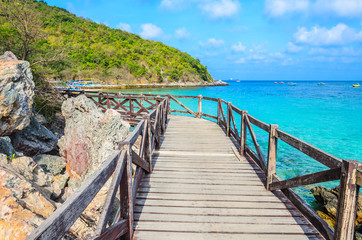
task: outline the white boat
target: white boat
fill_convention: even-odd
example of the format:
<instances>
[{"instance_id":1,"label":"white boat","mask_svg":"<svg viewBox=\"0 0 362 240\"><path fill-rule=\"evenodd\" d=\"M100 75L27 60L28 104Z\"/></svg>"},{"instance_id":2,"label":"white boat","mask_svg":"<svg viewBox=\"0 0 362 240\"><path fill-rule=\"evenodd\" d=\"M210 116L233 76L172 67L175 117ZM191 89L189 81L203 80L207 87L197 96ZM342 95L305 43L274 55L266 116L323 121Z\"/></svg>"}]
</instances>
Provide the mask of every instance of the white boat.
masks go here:
<instances>
[{"instance_id":1,"label":"white boat","mask_svg":"<svg viewBox=\"0 0 362 240\"><path fill-rule=\"evenodd\" d=\"M288 85L291 86L295 86L297 84L293 82L289 82Z\"/></svg>"},{"instance_id":2,"label":"white boat","mask_svg":"<svg viewBox=\"0 0 362 240\"><path fill-rule=\"evenodd\" d=\"M318 83L319 86L325 86L326 84L322 82Z\"/></svg>"}]
</instances>

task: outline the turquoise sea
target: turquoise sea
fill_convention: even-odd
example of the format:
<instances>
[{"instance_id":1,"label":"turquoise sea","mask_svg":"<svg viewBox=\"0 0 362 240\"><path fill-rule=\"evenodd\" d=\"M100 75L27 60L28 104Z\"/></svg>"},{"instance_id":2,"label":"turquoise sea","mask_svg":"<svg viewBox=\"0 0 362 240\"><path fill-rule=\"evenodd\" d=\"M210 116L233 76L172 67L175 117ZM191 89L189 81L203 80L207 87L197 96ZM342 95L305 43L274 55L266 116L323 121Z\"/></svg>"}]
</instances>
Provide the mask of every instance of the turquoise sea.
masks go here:
<instances>
[{"instance_id":1,"label":"turquoise sea","mask_svg":"<svg viewBox=\"0 0 362 240\"><path fill-rule=\"evenodd\" d=\"M344 159L354 159L362 161L362 88L353 88L352 84L356 82L339 81L328 81L325 86L319 86L313 81L298 81L295 86L276 84L272 81L228 81L230 86L189 88L131 89L122 91L126 92L161 93L168 93L176 95L200 95L224 99L231 102L236 106L262 121L266 123L278 124L280 129L305 141L337 157ZM311 173L327 169L321 164L279 140L277 156L277 173L281 178L285 179L299 175ZM267 154L267 133L253 125L258 141L265 155ZM313 186L308 186L295 189L306 201L313 205L314 199L309 190ZM203 101L203 112L216 116L216 104ZM182 100L187 105L197 112L197 100ZM336 182L322 183L322 185L328 187L336 186ZM248 142L249 146L253 145L249 136ZM240 124L240 118L236 117L236 121Z\"/></svg>"}]
</instances>

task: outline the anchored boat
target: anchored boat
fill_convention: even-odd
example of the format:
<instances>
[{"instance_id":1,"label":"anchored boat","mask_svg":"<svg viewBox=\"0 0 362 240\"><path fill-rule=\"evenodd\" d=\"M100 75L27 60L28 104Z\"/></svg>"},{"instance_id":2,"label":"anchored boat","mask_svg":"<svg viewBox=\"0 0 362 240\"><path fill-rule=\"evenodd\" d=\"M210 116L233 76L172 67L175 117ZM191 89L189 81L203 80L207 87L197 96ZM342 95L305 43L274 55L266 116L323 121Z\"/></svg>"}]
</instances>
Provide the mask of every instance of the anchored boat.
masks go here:
<instances>
[{"instance_id":1,"label":"anchored boat","mask_svg":"<svg viewBox=\"0 0 362 240\"><path fill-rule=\"evenodd\" d=\"M360 84L358 83L356 84L354 84L353 87L360 87Z\"/></svg>"}]
</instances>

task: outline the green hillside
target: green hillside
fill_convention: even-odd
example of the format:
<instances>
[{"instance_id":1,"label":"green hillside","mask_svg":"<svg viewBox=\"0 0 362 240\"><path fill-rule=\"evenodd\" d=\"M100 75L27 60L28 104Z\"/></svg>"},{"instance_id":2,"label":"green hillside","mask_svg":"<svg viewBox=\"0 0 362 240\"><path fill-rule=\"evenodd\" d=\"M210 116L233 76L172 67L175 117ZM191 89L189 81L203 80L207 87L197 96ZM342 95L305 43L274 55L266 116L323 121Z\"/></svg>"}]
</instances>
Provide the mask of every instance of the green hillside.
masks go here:
<instances>
[{"instance_id":1,"label":"green hillside","mask_svg":"<svg viewBox=\"0 0 362 240\"><path fill-rule=\"evenodd\" d=\"M24 0L14 1L1 0L0 4L15 4L10 8L4 8L0 15L0 48L2 52L8 50L12 51L21 59L23 55L30 63L40 62L33 67L44 73L49 78L68 80L90 80L115 84L124 83L178 82L210 82L212 79L206 68L196 59L185 53L156 41L145 40L138 36L118 29L113 29L102 24L98 24L90 20L78 17L61 8L48 6L45 2ZM13 26L7 17L13 10L32 11L25 18L30 16L34 18L33 28L39 33L34 34L34 38L28 47L33 49L24 55L24 47L21 40L22 29Z\"/></svg>"}]
</instances>

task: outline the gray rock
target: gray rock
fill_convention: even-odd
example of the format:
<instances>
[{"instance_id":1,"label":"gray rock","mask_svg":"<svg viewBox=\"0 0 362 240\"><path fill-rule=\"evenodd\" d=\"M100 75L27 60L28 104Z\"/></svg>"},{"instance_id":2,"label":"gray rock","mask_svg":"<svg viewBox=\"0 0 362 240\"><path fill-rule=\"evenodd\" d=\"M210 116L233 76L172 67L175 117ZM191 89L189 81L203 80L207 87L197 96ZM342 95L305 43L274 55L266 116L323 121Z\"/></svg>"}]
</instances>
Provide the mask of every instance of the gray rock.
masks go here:
<instances>
[{"instance_id":1,"label":"gray rock","mask_svg":"<svg viewBox=\"0 0 362 240\"><path fill-rule=\"evenodd\" d=\"M130 126L127 122L123 121L120 114L114 110L108 110L104 113L90 100L83 95L76 98L71 98L65 101L62 106L62 113L66 121L65 132L64 136L59 140L58 144L60 151L60 155L64 158L67 163L67 170L73 181L68 182L72 188L76 188L72 183L76 182L81 183L84 179L88 177L109 157L113 150L117 149L120 142L128 135Z\"/></svg>"},{"instance_id":2,"label":"gray rock","mask_svg":"<svg viewBox=\"0 0 362 240\"><path fill-rule=\"evenodd\" d=\"M43 125L47 124L47 120L46 119L42 114L34 112L33 115L33 116L39 123Z\"/></svg>"},{"instance_id":3,"label":"gray rock","mask_svg":"<svg viewBox=\"0 0 362 240\"><path fill-rule=\"evenodd\" d=\"M3 55L0 56L0 61L18 61L17 57L10 51L6 51Z\"/></svg>"},{"instance_id":4,"label":"gray rock","mask_svg":"<svg viewBox=\"0 0 362 240\"><path fill-rule=\"evenodd\" d=\"M10 157L11 157L15 154L16 154L15 150L12 145L11 142L10 138L6 136L7 137L0 137L0 153L2 153Z\"/></svg>"},{"instance_id":5,"label":"gray rock","mask_svg":"<svg viewBox=\"0 0 362 240\"><path fill-rule=\"evenodd\" d=\"M60 174L65 170L66 164L62 157L52 155L42 154L43 155L36 156L34 159L34 160L37 164L39 166L46 172L44 173L50 173L55 176Z\"/></svg>"},{"instance_id":6,"label":"gray rock","mask_svg":"<svg viewBox=\"0 0 362 240\"><path fill-rule=\"evenodd\" d=\"M10 137L13 145L16 150L22 152L28 156L33 156L39 154L47 153L52 151L56 149L57 145L58 138L50 131L45 127L39 123L36 119L32 118L29 126L23 130L13 133Z\"/></svg>"},{"instance_id":7,"label":"gray rock","mask_svg":"<svg viewBox=\"0 0 362 240\"><path fill-rule=\"evenodd\" d=\"M33 77L31 72L29 63L26 61L19 61L7 52L6 54L0 57L0 128L0 136L5 136L9 135L15 131L21 130L29 125L32 111L34 92L34 86Z\"/></svg>"}]
</instances>

